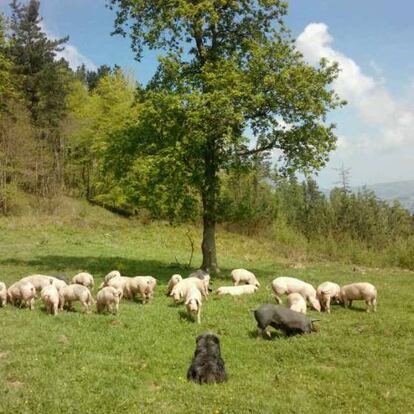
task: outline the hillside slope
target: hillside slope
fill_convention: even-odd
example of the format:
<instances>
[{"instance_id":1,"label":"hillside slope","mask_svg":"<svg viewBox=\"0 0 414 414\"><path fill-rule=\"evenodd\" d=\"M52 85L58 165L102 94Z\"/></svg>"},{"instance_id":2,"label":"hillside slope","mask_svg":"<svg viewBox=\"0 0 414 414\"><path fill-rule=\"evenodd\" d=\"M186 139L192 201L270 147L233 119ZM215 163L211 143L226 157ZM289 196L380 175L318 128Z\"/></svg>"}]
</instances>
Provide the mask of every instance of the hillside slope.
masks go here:
<instances>
[{"instance_id":1,"label":"hillside slope","mask_svg":"<svg viewBox=\"0 0 414 414\"><path fill-rule=\"evenodd\" d=\"M33 311L8 306L0 309L0 413L86 412L177 413L292 413L359 412L380 413L405 412L412 402L412 388L414 372L411 368L413 332L406 328L414 323L414 273L396 269L360 269L350 265L325 262L304 262L299 266L282 257L279 247L274 243L219 230L217 244L219 262L223 271L220 278L213 277L213 287L231 284L230 270L237 267L249 268L257 275L262 287L255 294L232 298L212 295L204 302L200 326L189 318L183 305L175 306L164 293L168 279L173 273L189 274L178 262L187 263L190 251L186 234L188 229L196 244L193 266L200 264L200 227L174 226L163 223L142 224L137 221L119 218L97 207L90 208L85 202L74 203L57 217L0 218L0 279L9 284L30 273L63 274L69 277L80 271L90 271L95 277L94 297L105 273L117 268L125 275L154 275L158 280L155 297L149 304L143 305L138 301L122 300L119 315L84 314L77 303L73 312L64 311L53 317L46 314L39 299ZM364 280L375 284L379 293L378 313L365 313L363 301L355 302L351 310L334 305L331 315L308 310L308 314L318 319L319 333L288 338L272 329L272 340L258 339L256 325L251 310L263 303L274 303L270 283L277 276L295 276L316 285L328 279L342 284ZM207 331L220 335L222 353L229 376L228 383L215 386L201 386L186 382L186 372L194 352L196 336Z\"/></svg>"}]
</instances>

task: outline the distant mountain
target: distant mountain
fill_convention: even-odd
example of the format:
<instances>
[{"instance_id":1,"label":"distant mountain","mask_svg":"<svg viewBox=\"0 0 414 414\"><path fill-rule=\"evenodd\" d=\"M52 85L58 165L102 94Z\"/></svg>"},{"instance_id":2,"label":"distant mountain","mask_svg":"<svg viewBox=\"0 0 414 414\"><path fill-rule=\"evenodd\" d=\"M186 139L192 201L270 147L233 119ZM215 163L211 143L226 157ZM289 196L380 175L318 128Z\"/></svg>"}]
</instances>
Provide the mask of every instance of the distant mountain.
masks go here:
<instances>
[{"instance_id":1,"label":"distant mountain","mask_svg":"<svg viewBox=\"0 0 414 414\"><path fill-rule=\"evenodd\" d=\"M375 192L378 197L385 200L391 201L396 199L406 208L412 213L414 214L414 180L407 181L403 181L387 183L382 183L365 186L371 190ZM358 188L354 189L357 190Z\"/></svg>"},{"instance_id":2,"label":"distant mountain","mask_svg":"<svg viewBox=\"0 0 414 414\"><path fill-rule=\"evenodd\" d=\"M374 191L377 196L381 199L389 201L398 200L402 206L409 210L414 215L414 180L410 180L408 181L403 181L387 183L381 183L364 186L370 190ZM320 191L324 193L328 197L330 193L330 190L321 188ZM350 188L356 192L364 187L363 186L357 186Z\"/></svg>"}]
</instances>

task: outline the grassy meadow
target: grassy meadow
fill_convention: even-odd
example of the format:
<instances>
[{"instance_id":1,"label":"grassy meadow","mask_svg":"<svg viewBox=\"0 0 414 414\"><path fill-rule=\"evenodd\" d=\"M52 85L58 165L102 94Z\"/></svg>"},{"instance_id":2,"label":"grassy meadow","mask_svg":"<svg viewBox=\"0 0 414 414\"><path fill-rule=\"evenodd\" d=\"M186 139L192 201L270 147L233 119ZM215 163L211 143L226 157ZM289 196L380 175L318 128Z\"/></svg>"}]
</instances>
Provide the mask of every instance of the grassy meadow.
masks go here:
<instances>
[{"instance_id":1,"label":"grassy meadow","mask_svg":"<svg viewBox=\"0 0 414 414\"><path fill-rule=\"evenodd\" d=\"M163 293L169 277L174 273L189 274L180 264L188 261L190 251L186 232L190 231L196 245L193 268L201 262L199 248L201 232L199 228L184 226L173 227L162 223L145 224L116 217L97 207L93 208L81 203L63 215L31 217L0 218L0 279L8 284L32 273L73 275L80 270L93 273L97 286L107 272L116 268L126 275L154 275L159 281L153 302L145 304L122 300L119 315L82 314L77 303L75 312L65 312L53 317L46 314L39 300L34 311L14 308L8 305L0 310L0 413L111 413L116 412L141 413L326 413L392 413L409 412L414 403L414 273L397 269L355 269L350 265L322 262L295 263L281 257L270 242L218 231L218 252L222 274L213 280L213 288L230 283L230 269L237 267L249 268L258 276L262 286L255 295L236 298L211 296L204 304L200 326L188 319L183 305L176 307ZM370 281L378 288L378 313L364 313L365 303L356 301L352 310L333 306L332 315L320 314L319 332L309 335L286 338L278 334L271 341L256 337L256 325L250 310L263 303L272 303L270 281L280 275L296 276L316 285L328 279L343 284L356 281ZM229 377L227 384L202 386L187 382L186 373L195 349L195 337L207 330L220 335L222 351Z\"/></svg>"}]
</instances>

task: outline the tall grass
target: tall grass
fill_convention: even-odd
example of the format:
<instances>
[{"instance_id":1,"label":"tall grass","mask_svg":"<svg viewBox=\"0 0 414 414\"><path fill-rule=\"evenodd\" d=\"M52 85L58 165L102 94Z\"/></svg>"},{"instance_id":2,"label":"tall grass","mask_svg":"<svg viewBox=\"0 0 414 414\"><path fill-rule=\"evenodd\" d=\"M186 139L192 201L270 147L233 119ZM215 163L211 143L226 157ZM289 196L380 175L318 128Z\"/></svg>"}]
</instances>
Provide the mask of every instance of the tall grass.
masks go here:
<instances>
[{"instance_id":1,"label":"tall grass","mask_svg":"<svg viewBox=\"0 0 414 414\"><path fill-rule=\"evenodd\" d=\"M347 235L335 236L315 236L308 238L295 228L288 225L284 219L277 219L266 226L246 229L247 228L233 224L231 226L223 225L223 228L237 234L245 234L254 239L272 245L279 255L287 259L297 261L319 261L324 260L340 262L346 264L353 264L374 267L400 267L406 269L414 270L414 237L400 238L383 246L371 246L366 242L355 239Z\"/></svg>"}]
</instances>

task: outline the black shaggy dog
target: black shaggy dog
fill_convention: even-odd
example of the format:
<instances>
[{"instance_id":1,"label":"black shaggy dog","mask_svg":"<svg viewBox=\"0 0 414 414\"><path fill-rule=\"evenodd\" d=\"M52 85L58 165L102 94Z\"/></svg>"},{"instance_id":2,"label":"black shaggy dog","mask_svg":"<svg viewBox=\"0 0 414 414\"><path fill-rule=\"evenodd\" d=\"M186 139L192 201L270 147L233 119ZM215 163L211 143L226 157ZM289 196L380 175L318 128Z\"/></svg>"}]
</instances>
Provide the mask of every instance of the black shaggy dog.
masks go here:
<instances>
[{"instance_id":1,"label":"black shaggy dog","mask_svg":"<svg viewBox=\"0 0 414 414\"><path fill-rule=\"evenodd\" d=\"M227 381L227 374L225 369L225 365L220 353L220 342L218 337L213 334L207 333L198 336L196 339L196 348L192 362L187 373L187 379L201 384L206 383L219 383Z\"/></svg>"}]
</instances>

